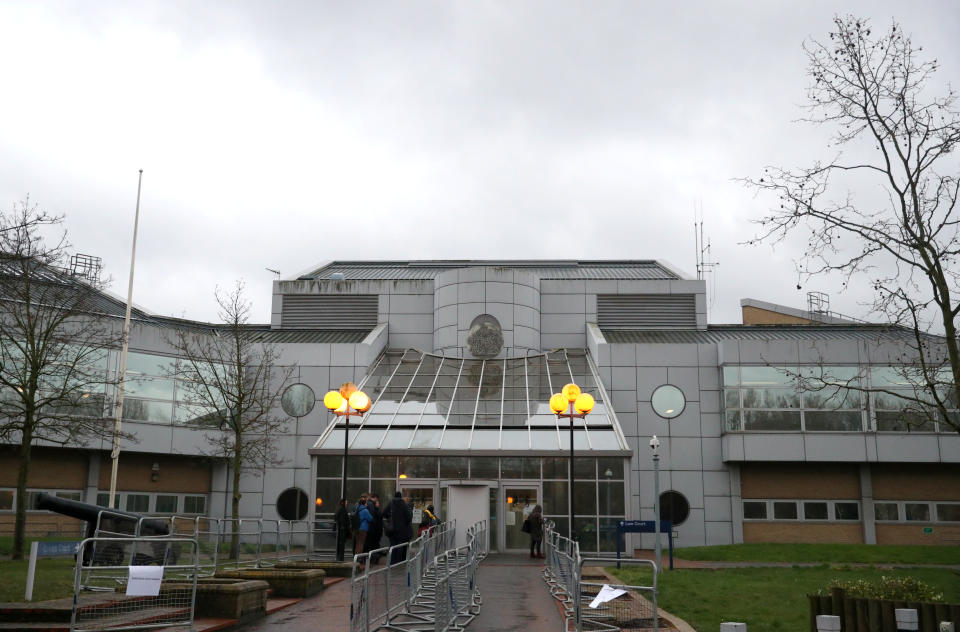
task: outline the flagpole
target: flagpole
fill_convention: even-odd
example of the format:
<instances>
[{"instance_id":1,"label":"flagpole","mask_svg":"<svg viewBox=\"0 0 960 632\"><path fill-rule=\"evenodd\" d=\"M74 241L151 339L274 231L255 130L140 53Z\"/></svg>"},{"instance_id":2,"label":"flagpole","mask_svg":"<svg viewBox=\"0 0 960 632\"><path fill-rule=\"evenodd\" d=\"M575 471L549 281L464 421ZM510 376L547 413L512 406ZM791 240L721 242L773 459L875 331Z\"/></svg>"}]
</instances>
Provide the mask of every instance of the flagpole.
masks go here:
<instances>
[{"instance_id":1,"label":"flagpole","mask_svg":"<svg viewBox=\"0 0 960 632\"><path fill-rule=\"evenodd\" d=\"M115 420L113 446L111 454L112 464L109 497L108 503L110 508L119 509L115 503L121 428L122 422L125 378L130 332L131 310L138 223L143 169L139 169L139 173L131 260L122 345L115 412Z\"/></svg>"}]
</instances>

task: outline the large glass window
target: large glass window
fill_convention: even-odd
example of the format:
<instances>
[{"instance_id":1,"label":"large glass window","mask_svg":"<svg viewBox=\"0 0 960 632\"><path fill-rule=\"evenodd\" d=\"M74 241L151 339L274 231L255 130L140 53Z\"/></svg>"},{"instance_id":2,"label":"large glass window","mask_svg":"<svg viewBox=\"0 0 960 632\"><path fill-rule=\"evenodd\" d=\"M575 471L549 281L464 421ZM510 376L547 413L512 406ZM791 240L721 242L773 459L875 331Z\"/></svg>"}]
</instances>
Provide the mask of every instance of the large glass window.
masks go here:
<instances>
[{"instance_id":1,"label":"large glass window","mask_svg":"<svg viewBox=\"0 0 960 632\"><path fill-rule=\"evenodd\" d=\"M754 366L723 366L725 419L726 430L769 431L862 431L864 426L865 408L861 393L856 388L859 384L857 366Z\"/></svg>"}]
</instances>

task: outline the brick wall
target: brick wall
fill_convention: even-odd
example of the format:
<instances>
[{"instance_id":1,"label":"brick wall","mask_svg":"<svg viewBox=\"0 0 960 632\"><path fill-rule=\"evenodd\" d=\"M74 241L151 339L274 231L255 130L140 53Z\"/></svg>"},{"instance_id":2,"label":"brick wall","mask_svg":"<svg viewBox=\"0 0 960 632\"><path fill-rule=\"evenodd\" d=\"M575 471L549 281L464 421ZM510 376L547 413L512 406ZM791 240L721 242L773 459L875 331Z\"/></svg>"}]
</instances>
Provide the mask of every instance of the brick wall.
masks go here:
<instances>
[{"instance_id":1,"label":"brick wall","mask_svg":"<svg viewBox=\"0 0 960 632\"><path fill-rule=\"evenodd\" d=\"M797 523L771 522L744 522L743 527L744 543L771 542L790 543L864 543L861 523L837 524L811 523L807 522Z\"/></svg>"},{"instance_id":2,"label":"brick wall","mask_svg":"<svg viewBox=\"0 0 960 632\"><path fill-rule=\"evenodd\" d=\"M897 500L960 501L960 465L932 464L884 464L872 466L873 498L880 500Z\"/></svg>"},{"instance_id":3,"label":"brick wall","mask_svg":"<svg viewBox=\"0 0 960 632\"><path fill-rule=\"evenodd\" d=\"M45 512L28 512L26 519L26 537L61 537L79 539L84 535L84 522L76 519ZM0 535L13 536L14 530L15 514L11 512L0 514Z\"/></svg>"},{"instance_id":4,"label":"brick wall","mask_svg":"<svg viewBox=\"0 0 960 632\"><path fill-rule=\"evenodd\" d=\"M918 523L914 524L876 524L877 545L960 545L960 525L946 525ZM932 527L932 533L923 533L924 527Z\"/></svg>"},{"instance_id":5,"label":"brick wall","mask_svg":"<svg viewBox=\"0 0 960 632\"><path fill-rule=\"evenodd\" d=\"M86 451L35 447L32 451L30 470L28 474L28 487L33 488L66 489L80 490L86 487L88 459ZM0 452L0 487L16 487L19 465L19 459L15 449L5 447Z\"/></svg>"},{"instance_id":6,"label":"brick wall","mask_svg":"<svg viewBox=\"0 0 960 632\"><path fill-rule=\"evenodd\" d=\"M815 321L767 310L752 306L742 306L742 321L744 325L765 324L816 324Z\"/></svg>"},{"instance_id":7,"label":"brick wall","mask_svg":"<svg viewBox=\"0 0 960 632\"><path fill-rule=\"evenodd\" d=\"M741 470L741 495L743 499L773 499L780 498L793 499L861 499L858 464L829 464L823 463L791 464L745 463L740 466Z\"/></svg>"},{"instance_id":8,"label":"brick wall","mask_svg":"<svg viewBox=\"0 0 960 632\"><path fill-rule=\"evenodd\" d=\"M207 459L165 455L128 453L121 453L118 465L118 490L123 491L186 493L206 494L210 491L211 475L211 464ZM108 454L101 459L100 475L98 485L100 490L109 490L112 464ZM153 472L152 467L154 463L158 464L157 481L153 481Z\"/></svg>"}]
</instances>

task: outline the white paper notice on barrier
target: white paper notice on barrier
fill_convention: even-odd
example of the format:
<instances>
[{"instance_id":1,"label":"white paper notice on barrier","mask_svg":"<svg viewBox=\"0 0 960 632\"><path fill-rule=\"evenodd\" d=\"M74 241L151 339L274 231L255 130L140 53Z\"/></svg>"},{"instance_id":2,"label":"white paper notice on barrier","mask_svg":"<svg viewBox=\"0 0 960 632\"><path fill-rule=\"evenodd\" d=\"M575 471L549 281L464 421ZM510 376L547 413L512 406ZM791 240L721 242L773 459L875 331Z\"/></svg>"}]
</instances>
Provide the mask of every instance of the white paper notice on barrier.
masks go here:
<instances>
[{"instance_id":1,"label":"white paper notice on barrier","mask_svg":"<svg viewBox=\"0 0 960 632\"><path fill-rule=\"evenodd\" d=\"M600 604L608 602L622 595L626 594L626 590L612 588L611 586L604 584L595 598L589 605L590 608L597 608Z\"/></svg>"},{"instance_id":2,"label":"white paper notice on barrier","mask_svg":"<svg viewBox=\"0 0 960 632\"><path fill-rule=\"evenodd\" d=\"M158 596L159 594L164 571L164 566L129 566L128 579L126 594L128 596Z\"/></svg>"}]
</instances>

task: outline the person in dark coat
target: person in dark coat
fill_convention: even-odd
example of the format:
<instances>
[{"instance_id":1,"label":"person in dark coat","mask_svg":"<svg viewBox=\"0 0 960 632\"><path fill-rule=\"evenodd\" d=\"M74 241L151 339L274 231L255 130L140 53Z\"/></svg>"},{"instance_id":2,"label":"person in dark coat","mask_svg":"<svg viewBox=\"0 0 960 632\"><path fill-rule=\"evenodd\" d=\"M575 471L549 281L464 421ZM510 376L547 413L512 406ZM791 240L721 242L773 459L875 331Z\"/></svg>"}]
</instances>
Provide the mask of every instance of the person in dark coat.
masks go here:
<instances>
[{"instance_id":1,"label":"person in dark coat","mask_svg":"<svg viewBox=\"0 0 960 632\"><path fill-rule=\"evenodd\" d=\"M412 511L402 497L401 492L397 491L387 507L383 513L385 519L390 528L388 535L391 546L395 546L399 544L408 543L412 537ZM406 560L407 547L397 547L391 555L390 563L395 564Z\"/></svg>"},{"instance_id":2,"label":"person in dark coat","mask_svg":"<svg viewBox=\"0 0 960 632\"><path fill-rule=\"evenodd\" d=\"M544 558L541 548L544 535L544 521L542 513L542 506L537 504L526 520L529 522L530 548L530 558Z\"/></svg>"},{"instance_id":3,"label":"person in dark coat","mask_svg":"<svg viewBox=\"0 0 960 632\"><path fill-rule=\"evenodd\" d=\"M371 515L372 519L364 547L364 552L371 552L377 549L381 548L381 541L383 529L383 523L379 498L376 494L372 494L368 497L367 508ZM370 560L372 564L377 564L379 560L379 556L371 555Z\"/></svg>"},{"instance_id":4,"label":"person in dark coat","mask_svg":"<svg viewBox=\"0 0 960 632\"><path fill-rule=\"evenodd\" d=\"M345 498L341 498L336 512L334 518L336 529L336 561L344 561L345 551L345 542L351 536L350 527L350 517L347 508L347 502Z\"/></svg>"}]
</instances>

